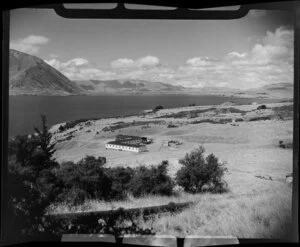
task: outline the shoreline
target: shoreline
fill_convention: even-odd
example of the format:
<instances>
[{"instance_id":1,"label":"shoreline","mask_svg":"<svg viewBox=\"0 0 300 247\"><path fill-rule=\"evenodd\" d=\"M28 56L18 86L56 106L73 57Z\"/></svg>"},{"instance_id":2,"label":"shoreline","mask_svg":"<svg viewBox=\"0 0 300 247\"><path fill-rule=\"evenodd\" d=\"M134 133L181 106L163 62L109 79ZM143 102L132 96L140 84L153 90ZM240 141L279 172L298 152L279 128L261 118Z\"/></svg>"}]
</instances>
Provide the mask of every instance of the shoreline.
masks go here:
<instances>
[{"instance_id":1,"label":"shoreline","mask_svg":"<svg viewBox=\"0 0 300 247\"><path fill-rule=\"evenodd\" d=\"M72 117L71 119L66 116L65 120L61 121L63 116L57 117L58 119L55 124L50 122L50 127L60 124L64 124L67 122L71 122L82 119L84 121L105 119L114 118L121 118L133 116L140 116L144 114L148 111L153 109L155 106L154 104L152 109L146 107L143 109L137 110L137 112L125 114L111 113L114 115L107 116L103 116L95 114L96 108L91 111L90 114L82 114L76 117ZM212 104L216 106L219 105L219 101L224 102L232 101L236 103L236 105L250 104L257 101L258 104L268 102L291 102L291 99L286 98L276 99L246 98L240 97L236 97L232 98L225 96L215 96L218 98L216 104ZM11 100L17 99L16 103L12 104L14 107L14 111L23 106L22 102L22 98L27 99L25 102L28 107L35 101L39 102L39 97L42 101L40 102L43 104L47 102L47 98L55 98L55 96L43 96L31 97L30 95L26 95L26 97L18 95L15 95L15 97L11 97ZM22 127L18 128L16 124L12 124L11 127L13 130L8 129L14 133L9 135L9 138L14 138L18 135L27 134L32 134L33 128L27 123L28 127ZM172 107L161 104L166 109L175 109L179 108L186 109L190 107L187 104L195 103L198 97L192 97L189 103L188 100L183 100L187 103L180 106L176 106ZM211 106L211 99L212 95L203 95L204 97L209 99L207 103L198 104L197 107L207 106ZM76 99L73 103L77 102L77 97L81 98L83 96L81 95L71 97ZM18 132L18 134L13 134L20 129L20 131L28 129L28 131L24 132ZM43 112L48 116L47 112L45 113L39 106L39 112ZM109 98L111 96L107 95L103 99ZM37 118L31 114L31 119ZM128 96L120 95L118 97L127 97ZM98 99L96 98L102 96L94 96L93 98ZM14 117L10 115L11 119L14 119ZM85 115L95 115L91 117ZM181 95L183 98L187 95ZM35 123L29 123L33 126ZM88 98L90 97L84 97L83 99ZM62 99L65 97L58 97ZM172 96L178 96L177 94ZM140 100L137 98L137 102ZM204 99L199 101L205 101ZM136 97L141 97L140 95ZM19 119L21 121L25 120ZM151 95L148 96L151 98ZM39 125L39 122L36 124ZM65 100L61 101L64 102Z\"/></svg>"},{"instance_id":2,"label":"shoreline","mask_svg":"<svg viewBox=\"0 0 300 247\"><path fill-rule=\"evenodd\" d=\"M114 163L126 156L130 160L135 163L133 154L129 152L110 152L105 150L105 143L114 139L116 135L120 134L129 135L146 136L155 140L155 154L159 154L158 150L160 143L169 138L179 139L184 142L187 149L191 149L194 144L193 134L199 135L198 140L211 143L222 144L225 140L225 143L243 143L248 137L246 133L240 138L233 132L241 128L249 129L262 125L274 125L292 121L292 116L291 112L286 116L282 116L283 111L293 111L293 103L266 103L267 109L263 110L257 110L258 104L244 105L237 105L226 102L219 105L193 106L162 109L156 112L133 114L126 116L101 118L99 119L82 119L62 131L58 129L67 122L54 125L49 129L53 135L53 142L57 143L58 152L57 157L61 160L77 160L87 155L97 155L106 154L114 160ZM229 140L225 139L226 134L216 134L221 128L227 129L232 132ZM201 129L208 129L210 134L202 134ZM141 157L152 155L138 154Z\"/></svg>"}]
</instances>

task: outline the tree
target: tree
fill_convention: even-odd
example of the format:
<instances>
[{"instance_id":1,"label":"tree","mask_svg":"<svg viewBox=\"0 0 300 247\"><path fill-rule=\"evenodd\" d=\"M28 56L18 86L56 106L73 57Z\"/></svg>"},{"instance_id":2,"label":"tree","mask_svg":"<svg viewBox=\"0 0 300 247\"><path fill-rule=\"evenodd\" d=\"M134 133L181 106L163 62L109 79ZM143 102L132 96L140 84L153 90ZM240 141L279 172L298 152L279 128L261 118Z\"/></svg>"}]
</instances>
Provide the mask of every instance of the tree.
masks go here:
<instances>
[{"instance_id":1,"label":"tree","mask_svg":"<svg viewBox=\"0 0 300 247\"><path fill-rule=\"evenodd\" d=\"M53 147L50 143L51 136L46 126L46 118L42 116L42 131L36 130L40 135L30 138L27 136L20 136L10 141L9 146L8 169L9 167L8 179L10 186L8 203L10 212L7 213L11 216L10 227L12 236L9 236L14 240L19 237L41 236L50 233L45 219L45 213L47 208L53 200L58 190L56 177L53 170L59 164L52 159L52 155L54 151Z\"/></svg>"},{"instance_id":2,"label":"tree","mask_svg":"<svg viewBox=\"0 0 300 247\"><path fill-rule=\"evenodd\" d=\"M50 160L52 156L55 151L54 147L55 145L53 142L51 145L51 138L52 136L48 129L47 125L46 124L46 117L45 115L41 115L42 125L42 130L40 130L36 127L34 128L39 138L38 137L40 147L46 157L44 157L48 160Z\"/></svg>"},{"instance_id":3,"label":"tree","mask_svg":"<svg viewBox=\"0 0 300 247\"><path fill-rule=\"evenodd\" d=\"M61 168L57 171L57 175L62 192L56 197L61 201L65 201L70 204L74 205L78 204L83 203L85 199L106 199L109 197L111 185L111 182L107 175L105 174L103 166L105 162L105 157L100 157L96 158L92 156L86 156L77 163L69 162L65 162L61 164Z\"/></svg>"},{"instance_id":4,"label":"tree","mask_svg":"<svg viewBox=\"0 0 300 247\"><path fill-rule=\"evenodd\" d=\"M135 196L141 196L149 194L158 195L171 195L173 191L175 184L171 177L167 173L168 161L164 161L157 166L151 166L150 168L143 166L136 168L134 175L130 183L130 192Z\"/></svg>"},{"instance_id":5,"label":"tree","mask_svg":"<svg viewBox=\"0 0 300 247\"><path fill-rule=\"evenodd\" d=\"M186 154L184 158L179 160L179 163L183 165L181 169L177 172L176 177L176 181L179 185L183 187L185 191L192 193L197 193L206 190L213 192L223 192L226 188L226 182L222 178L227 168L224 167L224 164L220 163L217 157L212 154L208 155L205 159L204 155L205 149L201 146L194 150L189 154Z\"/></svg>"}]
</instances>

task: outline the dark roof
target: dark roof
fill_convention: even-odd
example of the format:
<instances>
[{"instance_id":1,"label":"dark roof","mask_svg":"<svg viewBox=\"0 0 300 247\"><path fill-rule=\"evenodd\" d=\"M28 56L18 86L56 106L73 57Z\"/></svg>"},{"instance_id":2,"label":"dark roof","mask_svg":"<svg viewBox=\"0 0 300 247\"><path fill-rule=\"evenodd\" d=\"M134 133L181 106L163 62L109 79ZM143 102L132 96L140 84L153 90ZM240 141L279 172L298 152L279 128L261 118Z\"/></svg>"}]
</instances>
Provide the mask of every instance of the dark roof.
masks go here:
<instances>
[{"instance_id":1,"label":"dark roof","mask_svg":"<svg viewBox=\"0 0 300 247\"><path fill-rule=\"evenodd\" d=\"M107 144L111 144L123 146L133 147L137 147L137 148L145 145L135 144L128 144L121 141L110 141L112 142L108 142Z\"/></svg>"},{"instance_id":2,"label":"dark roof","mask_svg":"<svg viewBox=\"0 0 300 247\"><path fill-rule=\"evenodd\" d=\"M145 137L136 136L124 135L118 135L117 134L116 139L123 139L130 140L139 139L139 140L143 138L147 138Z\"/></svg>"}]
</instances>

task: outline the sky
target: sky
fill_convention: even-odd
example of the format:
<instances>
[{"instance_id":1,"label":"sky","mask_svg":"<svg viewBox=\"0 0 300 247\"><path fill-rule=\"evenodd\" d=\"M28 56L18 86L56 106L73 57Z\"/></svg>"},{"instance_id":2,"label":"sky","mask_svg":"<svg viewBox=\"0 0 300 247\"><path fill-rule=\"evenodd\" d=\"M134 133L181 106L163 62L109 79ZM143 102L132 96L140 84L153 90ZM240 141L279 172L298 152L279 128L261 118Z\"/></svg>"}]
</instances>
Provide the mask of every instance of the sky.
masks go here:
<instances>
[{"instance_id":1,"label":"sky","mask_svg":"<svg viewBox=\"0 0 300 247\"><path fill-rule=\"evenodd\" d=\"M293 82L293 25L290 13L278 11L253 10L245 17L235 20L150 20L66 19L59 16L52 10L38 9L16 9L11 11L10 30L10 48L24 52L39 57L72 80L117 80L137 79L161 82L188 87L224 87L244 89L255 88L269 84L284 82Z\"/></svg>"}]
</instances>

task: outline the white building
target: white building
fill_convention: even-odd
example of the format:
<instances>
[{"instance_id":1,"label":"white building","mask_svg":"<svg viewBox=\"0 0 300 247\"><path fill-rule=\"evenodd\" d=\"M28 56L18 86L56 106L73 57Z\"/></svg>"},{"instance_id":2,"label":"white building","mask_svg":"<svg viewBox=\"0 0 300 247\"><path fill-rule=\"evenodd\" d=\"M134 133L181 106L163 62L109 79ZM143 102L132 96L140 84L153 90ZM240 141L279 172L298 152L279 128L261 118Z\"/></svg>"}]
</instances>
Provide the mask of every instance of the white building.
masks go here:
<instances>
[{"instance_id":1,"label":"white building","mask_svg":"<svg viewBox=\"0 0 300 247\"><path fill-rule=\"evenodd\" d=\"M119 141L113 141L105 144L106 149L112 149L125 151L138 152L142 152L147 151L147 149L145 145L137 144L131 144L123 143Z\"/></svg>"}]
</instances>

